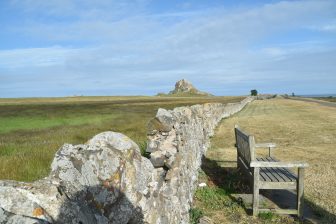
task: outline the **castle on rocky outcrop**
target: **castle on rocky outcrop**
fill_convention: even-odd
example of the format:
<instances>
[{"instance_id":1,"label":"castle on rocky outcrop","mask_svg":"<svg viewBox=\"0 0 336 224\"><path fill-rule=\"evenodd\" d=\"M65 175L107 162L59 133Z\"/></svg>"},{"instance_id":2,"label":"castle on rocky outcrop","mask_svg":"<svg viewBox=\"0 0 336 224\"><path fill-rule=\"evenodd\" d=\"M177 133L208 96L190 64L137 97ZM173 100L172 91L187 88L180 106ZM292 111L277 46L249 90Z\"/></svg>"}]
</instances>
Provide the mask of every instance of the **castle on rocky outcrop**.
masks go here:
<instances>
[{"instance_id":1,"label":"castle on rocky outcrop","mask_svg":"<svg viewBox=\"0 0 336 224\"><path fill-rule=\"evenodd\" d=\"M64 223L101 224L113 223L118 224L139 224L143 223L156 224L189 223L189 211L197 184L198 176L198 170L201 165L202 158L210 144L209 138L213 135L216 126L222 118L228 117L244 108L244 107L255 98L249 97L240 102L227 104L213 103L183 107L178 107L172 110L159 109L156 116L148 124L148 134L147 151L150 155L150 159L141 156L139 147L129 138L122 134L109 131L101 133L95 136L85 144L77 145L64 144L57 152L52 163L50 175L43 179L30 183L14 181L0 181L0 223Z\"/></svg>"},{"instance_id":2,"label":"castle on rocky outcrop","mask_svg":"<svg viewBox=\"0 0 336 224\"><path fill-rule=\"evenodd\" d=\"M187 96L211 96L213 95L199 90L193 86L191 82L190 82L185 79L183 79L176 82L175 87L175 89L169 92L168 95Z\"/></svg>"}]
</instances>

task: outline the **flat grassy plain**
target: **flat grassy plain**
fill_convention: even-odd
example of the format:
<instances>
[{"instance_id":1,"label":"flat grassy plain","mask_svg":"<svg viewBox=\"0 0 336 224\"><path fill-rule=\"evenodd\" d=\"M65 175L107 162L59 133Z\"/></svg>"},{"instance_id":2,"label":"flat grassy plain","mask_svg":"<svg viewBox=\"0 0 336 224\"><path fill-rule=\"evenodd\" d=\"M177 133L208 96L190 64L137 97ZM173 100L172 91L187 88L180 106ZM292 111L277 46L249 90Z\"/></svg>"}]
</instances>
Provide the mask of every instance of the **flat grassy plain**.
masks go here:
<instances>
[{"instance_id":1,"label":"flat grassy plain","mask_svg":"<svg viewBox=\"0 0 336 224\"><path fill-rule=\"evenodd\" d=\"M131 138L143 149L145 148L147 123L150 119L154 117L159 107L170 109L179 106L210 102L220 102L225 103L241 101L245 97L157 97L135 96L133 97L76 97L54 98L34 98L0 99L0 179L9 179L23 181L31 181L47 176L50 170L50 165L55 153L64 143L77 144L84 143L95 135L101 132L111 130L123 133Z\"/></svg>"},{"instance_id":2,"label":"flat grassy plain","mask_svg":"<svg viewBox=\"0 0 336 224\"><path fill-rule=\"evenodd\" d=\"M330 102L336 102L336 97L318 97L320 98L315 98L317 99Z\"/></svg>"},{"instance_id":3,"label":"flat grassy plain","mask_svg":"<svg viewBox=\"0 0 336 224\"><path fill-rule=\"evenodd\" d=\"M247 192L236 169L236 154L234 132L234 124L238 124L244 129L255 136L257 142L272 142L277 143L277 148L274 152L274 156L284 161L306 161L310 165L305 172L305 200L319 216L319 223L336 223L336 152L336 108L324 106L315 103L282 99L272 99L268 100L254 101L241 111L228 119L224 119L218 127L215 135L212 139L212 147L208 150L206 158L208 162L202 167L207 175L201 173L201 178L209 183L207 188L196 191L195 209L202 210L204 214L212 217L215 223L293 223L298 222L286 216L266 215L259 218L249 217L241 206L234 206L238 203L230 197L231 193ZM213 192L223 188L226 193L216 194L213 198L224 198L228 206L221 209L216 209L208 205L202 191Z\"/></svg>"}]
</instances>

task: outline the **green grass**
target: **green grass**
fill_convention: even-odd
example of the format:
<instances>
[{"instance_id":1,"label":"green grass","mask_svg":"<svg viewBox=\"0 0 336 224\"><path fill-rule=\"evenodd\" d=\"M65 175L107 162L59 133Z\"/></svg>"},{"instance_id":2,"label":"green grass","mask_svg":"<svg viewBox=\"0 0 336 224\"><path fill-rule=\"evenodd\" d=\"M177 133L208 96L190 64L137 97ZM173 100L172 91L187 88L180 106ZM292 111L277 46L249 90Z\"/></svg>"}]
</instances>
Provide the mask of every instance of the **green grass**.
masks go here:
<instances>
[{"instance_id":1,"label":"green grass","mask_svg":"<svg viewBox=\"0 0 336 224\"><path fill-rule=\"evenodd\" d=\"M314 98L312 99L317 99L325 101L334 102L336 102L336 97L335 97L329 96L331 97L322 97Z\"/></svg>"},{"instance_id":2,"label":"green grass","mask_svg":"<svg viewBox=\"0 0 336 224\"><path fill-rule=\"evenodd\" d=\"M197 224L199 223L199 219L203 216L203 212L200 209L196 208L192 208L192 210L191 208L189 212L190 220L190 224Z\"/></svg>"},{"instance_id":3,"label":"green grass","mask_svg":"<svg viewBox=\"0 0 336 224\"><path fill-rule=\"evenodd\" d=\"M259 213L258 216L260 218L263 220L270 221L274 219L275 215L274 213L268 212L262 212L264 213Z\"/></svg>"},{"instance_id":4,"label":"green grass","mask_svg":"<svg viewBox=\"0 0 336 224\"><path fill-rule=\"evenodd\" d=\"M170 109L178 106L209 102L223 102L223 103L240 101L242 97L151 97L135 96L137 97L80 97L58 98L38 98L16 99L0 99L0 179L10 179L24 181L31 181L47 176L50 170L50 165L55 153L64 143L77 144L84 143L95 135L101 132L111 130L118 132L124 133L132 139L139 145L141 151L145 156L147 123L151 118L155 116L156 112L159 107Z\"/></svg>"},{"instance_id":5,"label":"green grass","mask_svg":"<svg viewBox=\"0 0 336 224\"><path fill-rule=\"evenodd\" d=\"M84 115L70 114L64 117L55 116L50 114L44 114L39 116L38 115L17 117L16 116L10 117L0 117L0 134L6 133L17 130L23 130L42 129L66 125L73 126L77 125L90 124L98 124L110 119L116 119L119 117L115 114L107 115L101 114L99 117L95 115Z\"/></svg>"},{"instance_id":6,"label":"green grass","mask_svg":"<svg viewBox=\"0 0 336 224\"><path fill-rule=\"evenodd\" d=\"M196 191L195 196L196 198L203 201L204 205L207 209L222 209L231 205L231 200L229 200L228 195L225 189L217 187L202 187L204 188L200 188Z\"/></svg>"}]
</instances>

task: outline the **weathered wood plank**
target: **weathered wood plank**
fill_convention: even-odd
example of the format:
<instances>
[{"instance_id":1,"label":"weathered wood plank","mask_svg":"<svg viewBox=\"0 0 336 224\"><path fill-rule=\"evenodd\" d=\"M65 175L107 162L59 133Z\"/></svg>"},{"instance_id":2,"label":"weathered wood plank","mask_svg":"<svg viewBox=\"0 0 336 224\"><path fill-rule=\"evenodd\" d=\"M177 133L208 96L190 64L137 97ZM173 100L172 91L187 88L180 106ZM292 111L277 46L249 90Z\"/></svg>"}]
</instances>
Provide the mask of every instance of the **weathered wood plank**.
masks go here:
<instances>
[{"instance_id":1,"label":"weathered wood plank","mask_svg":"<svg viewBox=\"0 0 336 224\"><path fill-rule=\"evenodd\" d=\"M268 148L269 152L269 156L273 155L272 154L272 150L275 149L276 145L275 143L257 143L259 144L255 144L255 148Z\"/></svg>"},{"instance_id":2,"label":"weathered wood plank","mask_svg":"<svg viewBox=\"0 0 336 224\"><path fill-rule=\"evenodd\" d=\"M279 168L281 172L282 171L284 174L285 175L290 179L290 180L295 182L297 180L297 176L289 170L285 168Z\"/></svg>"},{"instance_id":3,"label":"weathered wood plank","mask_svg":"<svg viewBox=\"0 0 336 224\"><path fill-rule=\"evenodd\" d=\"M288 168L303 167L308 167L308 164L304 162L300 162L296 161L292 162L271 162L255 161L251 161L250 166L253 167L284 167Z\"/></svg>"},{"instance_id":4,"label":"weathered wood plank","mask_svg":"<svg viewBox=\"0 0 336 224\"><path fill-rule=\"evenodd\" d=\"M258 167L256 168L254 168L254 172L253 173L254 177L258 177L256 178L254 178L253 187L253 214L254 216L258 215L259 211L258 212L259 206L259 171L260 171Z\"/></svg>"},{"instance_id":5,"label":"weathered wood plank","mask_svg":"<svg viewBox=\"0 0 336 224\"><path fill-rule=\"evenodd\" d=\"M300 219L304 218L303 217L303 212L304 194L304 168L299 168L298 171L297 192L297 204L298 212L297 214Z\"/></svg>"},{"instance_id":6,"label":"weathered wood plank","mask_svg":"<svg viewBox=\"0 0 336 224\"><path fill-rule=\"evenodd\" d=\"M296 176L289 170L285 168L273 168L283 179L285 181L289 182L296 181ZM278 162L278 160L274 158L270 157L266 157L266 159L270 162Z\"/></svg>"},{"instance_id":7,"label":"weathered wood plank","mask_svg":"<svg viewBox=\"0 0 336 224\"><path fill-rule=\"evenodd\" d=\"M296 189L297 187L296 182L260 182L259 185L260 185L260 189Z\"/></svg>"},{"instance_id":8,"label":"weathered wood plank","mask_svg":"<svg viewBox=\"0 0 336 224\"><path fill-rule=\"evenodd\" d=\"M281 181L287 182L291 182L292 181L289 177L284 174L280 168L272 168L277 174L281 179Z\"/></svg>"},{"instance_id":9,"label":"weathered wood plank","mask_svg":"<svg viewBox=\"0 0 336 224\"><path fill-rule=\"evenodd\" d=\"M266 171L266 168L260 168L260 177L262 177L262 179L260 178L262 181L269 181L269 182L273 180L267 175L265 171Z\"/></svg>"},{"instance_id":10,"label":"weathered wood plank","mask_svg":"<svg viewBox=\"0 0 336 224\"><path fill-rule=\"evenodd\" d=\"M272 168L263 168L263 169L265 172L270 178L272 182L278 182L282 181L282 178L279 177ZM259 158L256 160L261 161L268 161L264 158Z\"/></svg>"},{"instance_id":11,"label":"weathered wood plank","mask_svg":"<svg viewBox=\"0 0 336 224\"><path fill-rule=\"evenodd\" d=\"M254 136L250 135L249 138L249 150L250 158L250 162L255 160L255 148L254 144L255 146L255 141Z\"/></svg>"},{"instance_id":12,"label":"weathered wood plank","mask_svg":"<svg viewBox=\"0 0 336 224\"><path fill-rule=\"evenodd\" d=\"M295 209L275 209L269 208L271 209L265 208L261 209L259 209L259 211L260 213L265 212L263 213L268 212L270 212L278 214L291 214L295 215L297 214L297 210Z\"/></svg>"},{"instance_id":13,"label":"weathered wood plank","mask_svg":"<svg viewBox=\"0 0 336 224\"><path fill-rule=\"evenodd\" d=\"M257 148L270 148L275 149L276 145L275 143L256 143L255 146Z\"/></svg>"},{"instance_id":14,"label":"weathered wood plank","mask_svg":"<svg viewBox=\"0 0 336 224\"><path fill-rule=\"evenodd\" d=\"M253 160L254 160L254 146L255 142L254 141L254 137L246 133L242 130L236 125L235 124L235 129L236 145L238 154L242 157L244 161L248 164Z\"/></svg>"},{"instance_id":15,"label":"weathered wood plank","mask_svg":"<svg viewBox=\"0 0 336 224\"><path fill-rule=\"evenodd\" d=\"M274 176L277 178L279 182L283 182L282 181L286 182L290 182L292 180L289 178L281 172L280 168L269 168ZM273 159L271 157L267 157L262 159L264 160L262 161L266 161L273 162Z\"/></svg>"},{"instance_id":16,"label":"weathered wood plank","mask_svg":"<svg viewBox=\"0 0 336 224\"><path fill-rule=\"evenodd\" d=\"M237 162L238 162L239 165L238 166L240 167L240 171L243 173L246 178L248 178L249 182L252 183L253 183L253 175L249 168L248 168L244 162L241 157L239 157Z\"/></svg>"}]
</instances>

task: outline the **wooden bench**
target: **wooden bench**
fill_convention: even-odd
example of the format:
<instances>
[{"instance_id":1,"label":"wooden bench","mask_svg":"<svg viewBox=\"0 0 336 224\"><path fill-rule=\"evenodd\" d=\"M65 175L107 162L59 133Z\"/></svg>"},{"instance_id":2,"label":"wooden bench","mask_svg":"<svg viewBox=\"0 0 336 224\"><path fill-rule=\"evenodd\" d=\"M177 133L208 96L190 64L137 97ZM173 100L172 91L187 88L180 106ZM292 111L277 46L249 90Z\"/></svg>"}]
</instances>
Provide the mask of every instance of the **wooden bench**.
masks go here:
<instances>
[{"instance_id":1,"label":"wooden bench","mask_svg":"<svg viewBox=\"0 0 336 224\"><path fill-rule=\"evenodd\" d=\"M304 179L304 168L309 166L308 164L303 162L281 162L273 157L272 156L272 150L277 146L273 143L268 143L256 144L254 137L241 129L235 124L235 131L237 154L237 164L238 168L248 179L253 186L253 215L258 215L259 212L272 212L280 214L296 214L301 220L303 217ZM297 193L297 209L273 209L259 208L259 189L296 189ZM269 148L268 156L263 158L256 158L255 150L258 148ZM288 168L297 168L298 170L297 175L290 171Z\"/></svg>"}]
</instances>

